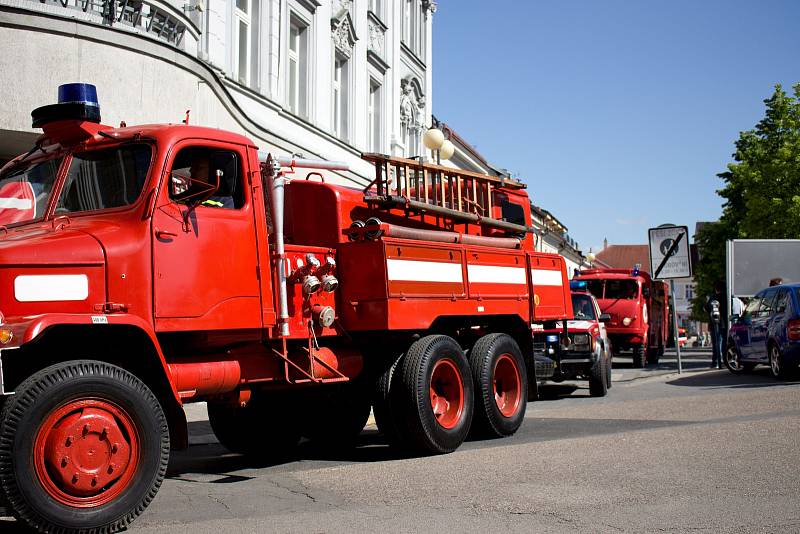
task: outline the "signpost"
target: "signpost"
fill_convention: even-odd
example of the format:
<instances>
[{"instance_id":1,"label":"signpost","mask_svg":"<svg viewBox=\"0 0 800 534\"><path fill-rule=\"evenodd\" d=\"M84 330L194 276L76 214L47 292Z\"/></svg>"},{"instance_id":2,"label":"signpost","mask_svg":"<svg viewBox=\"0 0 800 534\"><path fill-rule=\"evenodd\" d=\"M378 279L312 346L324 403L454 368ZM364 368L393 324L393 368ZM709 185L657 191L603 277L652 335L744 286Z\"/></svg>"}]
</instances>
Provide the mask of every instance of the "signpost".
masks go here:
<instances>
[{"instance_id":1,"label":"signpost","mask_svg":"<svg viewBox=\"0 0 800 534\"><path fill-rule=\"evenodd\" d=\"M682 363L678 332L677 311L675 302L674 279L692 277L691 260L688 227L665 224L648 230L650 258L653 279L670 280L670 289L673 305L673 318L674 340L677 354L678 374L682 373Z\"/></svg>"}]
</instances>

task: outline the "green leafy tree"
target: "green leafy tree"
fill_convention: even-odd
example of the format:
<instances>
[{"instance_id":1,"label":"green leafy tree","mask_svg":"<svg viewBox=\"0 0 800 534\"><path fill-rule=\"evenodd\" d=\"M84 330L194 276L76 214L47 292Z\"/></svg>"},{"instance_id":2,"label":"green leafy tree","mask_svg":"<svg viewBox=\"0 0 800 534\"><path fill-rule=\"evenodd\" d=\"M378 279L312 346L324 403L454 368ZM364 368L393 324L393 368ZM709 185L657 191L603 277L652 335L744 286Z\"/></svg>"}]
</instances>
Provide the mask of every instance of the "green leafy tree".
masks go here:
<instances>
[{"instance_id":1,"label":"green leafy tree","mask_svg":"<svg viewBox=\"0 0 800 534\"><path fill-rule=\"evenodd\" d=\"M728 239L745 238L757 239L800 238L800 84L793 86L793 95L789 95L777 84L771 97L765 100L766 110L765 116L754 129L740 133L733 156L734 162L727 166L728 170L717 175L724 181L724 187L717 192L724 199L722 216L718 222L706 225L695 236L701 259L694 272L697 285L693 306L694 318L706 320L704 309L705 298L712 290L716 281L725 283L725 244Z\"/></svg>"}]
</instances>

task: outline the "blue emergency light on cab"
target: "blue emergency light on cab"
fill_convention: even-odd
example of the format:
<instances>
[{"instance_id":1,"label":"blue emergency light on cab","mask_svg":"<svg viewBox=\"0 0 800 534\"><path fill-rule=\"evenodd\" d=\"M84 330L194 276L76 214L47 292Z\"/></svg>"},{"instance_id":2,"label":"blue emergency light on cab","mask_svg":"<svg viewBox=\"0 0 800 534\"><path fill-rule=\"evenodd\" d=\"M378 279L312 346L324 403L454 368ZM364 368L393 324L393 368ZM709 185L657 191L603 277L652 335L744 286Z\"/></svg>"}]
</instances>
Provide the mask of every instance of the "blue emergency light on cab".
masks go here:
<instances>
[{"instance_id":1,"label":"blue emergency light on cab","mask_svg":"<svg viewBox=\"0 0 800 534\"><path fill-rule=\"evenodd\" d=\"M638 276L640 271L641 266L642 265L638 263L634 265L633 273L632 271L633 276Z\"/></svg>"},{"instance_id":2,"label":"blue emergency light on cab","mask_svg":"<svg viewBox=\"0 0 800 534\"><path fill-rule=\"evenodd\" d=\"M95 123L100 123L100 108L98 100L96 87L91 84L77 83L59 85L58 92L58 103L39 107L31 113L33 121L32 127L39 128L51 123L59 121L73 121Z\"/></svg>"},{"instance_id":3,"label":"blue emergency light on cab","mask_svg":"<svg viewBox=\"0 0 800 534\"><path fill-rule=\"evenodd\" d=\"M570 289L574 291L579 290L585 290L587 287L587 282L584 280L571 280L570 283Z\"/></svg>"},{"instance_id":4,"label":"blue emergency light on cab","mask_svg":"<svg viewBox=\"0 0 800 534\"><path fill-rule=\"evenodd\" d=\"M72 83L60 85L58 89L58 104L82 104L99 108L99 104L95 85L83 83Z\"/></svg>"}]
</instances>

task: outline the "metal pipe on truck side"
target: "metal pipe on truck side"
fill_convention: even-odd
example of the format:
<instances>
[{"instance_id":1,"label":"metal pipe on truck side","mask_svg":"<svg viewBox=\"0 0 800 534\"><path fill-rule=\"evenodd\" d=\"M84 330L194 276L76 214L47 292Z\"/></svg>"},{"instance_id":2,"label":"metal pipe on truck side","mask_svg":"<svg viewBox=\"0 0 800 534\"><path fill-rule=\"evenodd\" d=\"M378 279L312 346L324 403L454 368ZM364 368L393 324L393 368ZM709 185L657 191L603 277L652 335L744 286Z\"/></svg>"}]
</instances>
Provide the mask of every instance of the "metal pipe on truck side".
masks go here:
<instances>
[{"instance_id":1,"label":"metal pipe on truck side","mask_svg":"<svg viewBox=\"0 0 800 534\"><path fill-rule=\"evenodd\" d=\"M279 299L278 304L279 333L281 337L288 337L290 333L288 321L289 317L288 308L287 285L285 257L284 230L284 187L290 180L283 175L283 167L295 168L296 167L312 169L333 170L349 170L349 166L342 162L317 160L289 157L281 157L273 158L270 154L259 151L259 160L264 162L264 169L270 181L269 185L271 192L273 219L273 230L275 234L275 252L279 265L277 270Z\"/></svg>"}]
</instances>

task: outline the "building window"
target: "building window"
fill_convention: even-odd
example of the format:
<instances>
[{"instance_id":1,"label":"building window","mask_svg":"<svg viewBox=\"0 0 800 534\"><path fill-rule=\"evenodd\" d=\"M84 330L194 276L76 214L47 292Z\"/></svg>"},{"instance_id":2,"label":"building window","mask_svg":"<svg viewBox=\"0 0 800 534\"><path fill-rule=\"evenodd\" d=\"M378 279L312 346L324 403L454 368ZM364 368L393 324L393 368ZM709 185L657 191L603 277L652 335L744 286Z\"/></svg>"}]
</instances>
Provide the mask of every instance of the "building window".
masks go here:
<instances>
[{"instance_id":1,"label":"building window","mask_svg":"<svg viewBox=\"0 0 800 534\"><path fill-rule=\"evenodd\" d=\"M423 47L425 23L421 3L417 0L404 0L402 42L418 56L424 52Z\"/></svg>"},{"instance_id":2,"label":"building window","mask_svg":"<svg viewBox=\"0 0 800 534\"><path fill-rule=\"evenodd\" d=\"M335 135L342 139L347 139L348 133L348 99L349 95L348 86L348 60L334 53L333 78L333 130Z\"/></svg>"},{"instance_id":3,"label":"building window","mask_svg":"<svg viewBox=\"0 0 800 534\"><path fill-rule=\"evenodd\" d=\"M369 0L368 6L368 10L370 11L380 19L383 15L382 4L382 0Z\"/></svg>"},{"instance_id":4,"label":"building window","mask_svg":"<svg viewBox=\"0 0 800 534\"><path fill-rule=\"evenodd\" d=\"M250 71L252 43L251 19L252 20L251 0L236 0L234 10L235 38L234 36L236 53L235 62L235 68L234 77L242 84L249 85L250 81Z\"/></svg>"},{"instance_id":5,"label":"building window","mask_svg":"<svg viewBox=\"0 0 800 534\"><path fill-rule=\"evenodd\" d=\"M290 20L287 67L288 71L287 104L290 111L302 117L307 117L308 57L308 40L309 28L299 18L292 16Z\"/></svg>"},{"instance_id":6,"label":"building window","mask_svg":"<svg viewBox=\"0 0 800 534\"><path fill-rule=\"evenodd\" d=\"M371 152L378 153L382 152L381 135L381 85L373 79L370 79L369 85L368 108L368 135L367 144L368 148Z\"/></svg>"},{"instance_id":7,"label":"building window","mask_svg":"<svg viewBox=\"0 0 800 534\"><path fill-rule=\"evenodd\" d=\"M685 297L688 302L694 298L694 287L691 285L687 284L685 287Z\"/></svg>"},{"instance_id":8,"label":"building window","mask_svg":"<svg viewBox=\"0 0 800 534\"><path fill-rule=\"evenodd\" d=\"M414 0L405 0L404 4L403 23L403 42L407 44L410 48L411 44L412 24L412 16Z\"/></svg>"}]
</instances>

